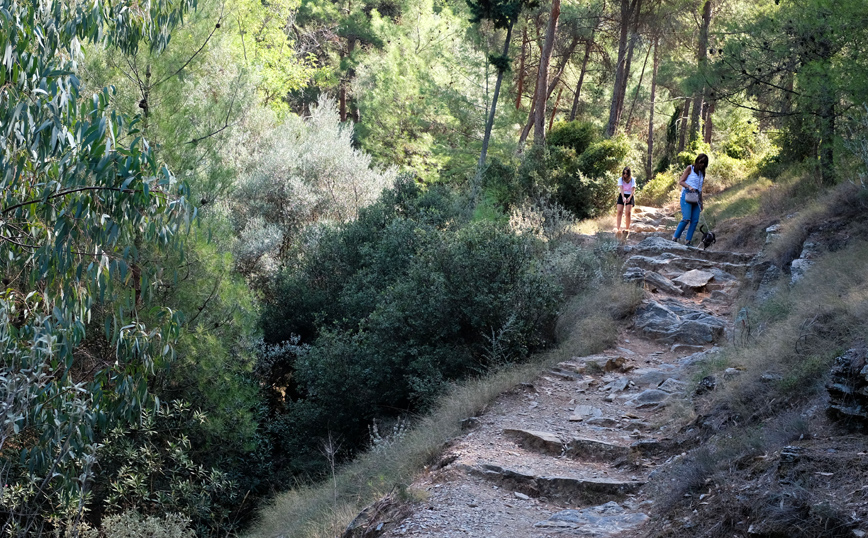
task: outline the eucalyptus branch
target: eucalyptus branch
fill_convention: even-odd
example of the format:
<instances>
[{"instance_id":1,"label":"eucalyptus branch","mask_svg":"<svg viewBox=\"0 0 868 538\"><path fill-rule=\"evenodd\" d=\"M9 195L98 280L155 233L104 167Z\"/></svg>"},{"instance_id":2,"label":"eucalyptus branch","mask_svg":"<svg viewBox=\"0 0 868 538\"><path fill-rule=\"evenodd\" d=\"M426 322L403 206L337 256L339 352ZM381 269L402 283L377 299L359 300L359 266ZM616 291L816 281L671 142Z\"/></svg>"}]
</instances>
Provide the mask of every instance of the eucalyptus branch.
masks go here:
<instances>
[{"instance_id":1,"label":"eucalyptus branch","mask_svg":"<svg viewBox=\"0 0 868 538\"><path fill-rule=\"evenodd\" d=\"M6 214L8 212L21 207L35 203L41 202L45 202L49 200L70 194L86 191L105 190L125 193L130 194L136 191L132 189L124 189L113 187L102 187L93 186L89 187L83 187L57 193L43 199L34 199L11 206L2 210L2 214ZM153 192L154 195L164 195L164 193L157 192Z\"/></svg>"}]
</instances>

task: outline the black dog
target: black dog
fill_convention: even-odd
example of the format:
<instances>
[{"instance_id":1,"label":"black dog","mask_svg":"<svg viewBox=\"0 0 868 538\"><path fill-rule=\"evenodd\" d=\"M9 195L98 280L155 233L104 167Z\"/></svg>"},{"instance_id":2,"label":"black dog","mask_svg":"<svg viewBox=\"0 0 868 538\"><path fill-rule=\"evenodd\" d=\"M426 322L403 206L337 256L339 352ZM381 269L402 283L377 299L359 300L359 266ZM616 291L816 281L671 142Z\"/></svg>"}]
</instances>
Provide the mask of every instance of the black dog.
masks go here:
<instances>
[{"instance_id":1,"label":"black dog","mask_svg":"<svg viewBox=\"0 0 868 538\"><path fill-rule=\"evenodd\" d=\"M714 233L710 231L706 225L702 224L700 227L700 231L702 234L702 238L700 242L702 243L703 249L707 249L710 245L716 242L716 238Z\"/></svg>"}]
</instances>

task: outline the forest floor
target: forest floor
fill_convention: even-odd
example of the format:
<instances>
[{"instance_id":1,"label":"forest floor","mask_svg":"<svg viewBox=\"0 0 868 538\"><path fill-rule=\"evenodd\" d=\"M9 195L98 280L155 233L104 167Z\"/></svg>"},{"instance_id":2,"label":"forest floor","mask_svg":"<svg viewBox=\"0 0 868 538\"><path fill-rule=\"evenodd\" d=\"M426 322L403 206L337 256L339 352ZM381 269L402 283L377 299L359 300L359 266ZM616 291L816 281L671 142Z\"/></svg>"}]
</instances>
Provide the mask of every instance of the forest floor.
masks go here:
<instances>
[{"instance_id":1,"label":"forest floor","mask_svg":"<svg viewBox=\"0 0 868 538\"><path fill-rule=\"evenodd\" d=\"M365 522L365 529L385 537L449 538L466 536L516 538L563 535L632 537L646 535L652 520L654 497L648 484L662 466L680 456L673 442L689 413L689 398L699 386L695 367L703 361L713 359L718 343L732 335L731 309L741 279L749 270L752 253L733 253L687 247L669 240L675 217L661 209L638 207L634 213L633 234L622 238L625 278L644 282L645 298L634 316L622 325L617 345L596 356L575 357L500 396L481 414L466 421L466 433L446 447L439 462L426 469L408 489L420 500L401 507L401 519L387 510Z\"/></svg>"}]
</instances>

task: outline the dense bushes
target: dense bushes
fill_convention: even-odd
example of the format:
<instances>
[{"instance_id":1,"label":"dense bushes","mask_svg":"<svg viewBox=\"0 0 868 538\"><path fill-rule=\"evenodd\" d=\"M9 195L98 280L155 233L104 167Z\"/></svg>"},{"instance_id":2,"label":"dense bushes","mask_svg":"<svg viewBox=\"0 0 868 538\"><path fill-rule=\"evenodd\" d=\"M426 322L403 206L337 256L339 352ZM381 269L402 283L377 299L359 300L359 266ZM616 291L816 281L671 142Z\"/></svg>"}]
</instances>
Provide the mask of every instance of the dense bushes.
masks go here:
<instances>
[{"instance_id":1,"label":"dense bushes","mask_svg":"<svg viewBox=\"0 0 868 538\"><path fill-rule=\"evenodd\" d=\"M300 345L286 346L260 370L265 380L287 397L275 398L275 440L288 468L311 470L311 464L324 460L311 440L339 436L349 451L360 446L374 417L393 416L424 409L448 382L482 371L493 365L521 359L550 341L559 291L536 265L537 239L512 234L507 227L487 222L462 223L449 195L437 190L423 192L411 181L404 181L376 204L361 211L358 220L338 227L324 228L315 247L283 271L263 314L264 337L271 346L300 335Z\"/></svg>"},{"instance_id":2,"label":"dense bushes","mask_svg":"<svg viewBox=\"0 0 868 538\"><path fill-rule=\"evenodd\" d=\"M492 194L503 209L508 210L520 205L529 199L535 203L553 201L571 212L578 218L595 217L610 208L617 190L615 178L629 151L628 142L623 138L609 139L596 142L591 141L591 128L585 124L573 122L562 125L547 147L529 147L520 163L493 162L486 172L483 186ZM580 154L576 148L584 148Z\"/></svg>"},{"instance_id":3,"label":"dense bushes","mask_svg":"<svg viewBox=\"0 0 868 538\"><path fill-rule=\"evenodd\" d=\"M578 121L573 121L569 122L560 122L555 125L548 134L546 141L549 146L558 146L571 149L579 155L586 151L590 145L594 142L597 136L595 127L590 123Z\"/></svg>"}]
</instances>

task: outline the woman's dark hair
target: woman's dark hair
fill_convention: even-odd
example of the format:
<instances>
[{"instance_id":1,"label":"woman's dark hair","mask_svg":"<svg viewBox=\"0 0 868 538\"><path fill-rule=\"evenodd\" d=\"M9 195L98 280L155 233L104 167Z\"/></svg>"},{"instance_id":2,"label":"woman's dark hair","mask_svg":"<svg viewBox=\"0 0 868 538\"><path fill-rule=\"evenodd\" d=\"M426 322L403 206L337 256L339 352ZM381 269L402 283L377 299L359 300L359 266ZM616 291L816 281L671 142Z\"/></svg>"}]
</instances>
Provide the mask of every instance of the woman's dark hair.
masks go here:
<instances>
[{"instance_id":1,"label":"woman's dark hair","mask_svg":"<svg viewBox=\"0 0 868 538\"><path fill-rule=\"evenodd\" d=\"M625 167L622 171L622 176L625 171L632 179L632 173L630 168L629 167Z\"/></svg>"},{"instance_id":2,"label":"woman's dark hair","mask_svg":"<svg viewBox=\"0 0 868 538\"><path fill-rule=\"evenodd\" d=\"M706 154L702 153L698 154L694 162L693 167L695 171L698 170L704 175L706 171L707 167L709 163L709 158Z\"/></svg>"}]
</instances>

